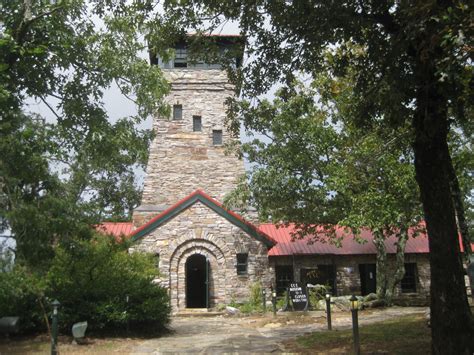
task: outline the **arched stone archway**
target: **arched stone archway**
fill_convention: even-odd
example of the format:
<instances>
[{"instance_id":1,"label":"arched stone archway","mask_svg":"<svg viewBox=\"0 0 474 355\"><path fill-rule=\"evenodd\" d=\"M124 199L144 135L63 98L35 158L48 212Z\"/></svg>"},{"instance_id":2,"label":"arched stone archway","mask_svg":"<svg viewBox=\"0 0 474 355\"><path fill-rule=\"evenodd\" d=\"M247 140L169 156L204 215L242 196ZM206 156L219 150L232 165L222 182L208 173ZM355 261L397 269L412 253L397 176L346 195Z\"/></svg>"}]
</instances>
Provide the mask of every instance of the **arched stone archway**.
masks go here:
<instances>
[{"instance_id":1,"label":"arched stone archway","mask_svg":"<svg viewBox=\"0 0 474 355\"><path fill-rule=\"evenodd\" d=\"M209 307L213 307L218 303L225 300L225 282L226 278L225 255L219 247L210 241L202 239L193 239L185 241L176 248L171 257L169 274L171 307L175 310L181 309L186 307L186 263L191 256L198 254L206 258L209 267L208 274L208 286Z\"/></svg>"}]
</instances>

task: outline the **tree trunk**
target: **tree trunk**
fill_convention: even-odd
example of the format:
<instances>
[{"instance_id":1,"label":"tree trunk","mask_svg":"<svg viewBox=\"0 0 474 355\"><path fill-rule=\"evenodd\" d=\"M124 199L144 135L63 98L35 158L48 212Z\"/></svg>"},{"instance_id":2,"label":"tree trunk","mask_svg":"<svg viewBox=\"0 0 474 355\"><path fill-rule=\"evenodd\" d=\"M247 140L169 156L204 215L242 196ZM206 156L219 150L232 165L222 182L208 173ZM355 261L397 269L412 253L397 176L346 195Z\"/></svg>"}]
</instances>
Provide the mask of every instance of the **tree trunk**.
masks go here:
<instances>
[{"instance_id":1,"label":"tree trunk","mask_svg":"<svg viewBox=\"0 0 474 355\"><path fill-rule=\"evenodd\" d=\"M446 100L441 93L436 76L436 68L430 65L433 61L419 60L418 74L423 85L418 89L417 96L416 110L413 122L415 133L415 139L414 146L416 177L420 190L427 230L429 238L431 278L431 318L432 350L433 354L472 354L474 350L474 331L471 312L468 304L465 285L454 209L450 185L449 173L447 169L449 162L449 152L447 142L447 135L448 129Z\"/></svg>"},{"instance_id":2,"label":"tree trunk","mask_svg":"<svg viewBox=\"0 0 474 355\"><path fill-rule=\"evenodd\" d=\"M396 244L397 248L396 255L395 272L391 278L387 293L387 304L391 306L394 293L397 286L403 278L405 274L405 250L406 244L408 237L408 227L402 227L399 232L398 239Z\"/></svg>"},{"instance_id":3,"label":"tree trunk","mask_svg":"<svg viewBox=\"0 0 474 355\"><path fill-rule=\"evenodd\" d=\"M450 184L452 197L457 219L457 221L463 245L464 253L464 263L469 264L470 256L472 252L470 243L469 230L468 224L465 217L465 211L464 206L463 199L456 172L452 163L451 157L448 154L448 161L447 170L449 174Z\"/></svg>"},{"instance_id":4,"label":"tree trunk","mask_svg":"<svg viewBox=\"0 0 474 355\"><path fill-rule=\"evenodd\" d=\"M373 242L375 246L377 251L376 260L376 288L377 298L386 302L386 298L388 282L389 274L388 276L387 261L387 255L385 247L385 238L382 231L377 231L373 230L374 238Z\"/></svg>"}]
</instances>

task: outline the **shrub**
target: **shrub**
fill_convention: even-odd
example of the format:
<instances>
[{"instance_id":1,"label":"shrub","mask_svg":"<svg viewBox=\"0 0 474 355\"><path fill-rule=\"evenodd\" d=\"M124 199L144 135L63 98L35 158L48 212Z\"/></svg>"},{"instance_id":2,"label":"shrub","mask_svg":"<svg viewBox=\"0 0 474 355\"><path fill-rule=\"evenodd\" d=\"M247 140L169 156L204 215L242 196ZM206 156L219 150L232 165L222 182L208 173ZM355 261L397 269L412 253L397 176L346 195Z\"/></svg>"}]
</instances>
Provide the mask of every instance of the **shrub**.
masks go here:
<instances>
[{"instance_id":1,"label":"shrub","mask_svg":"<svg viewBox=\"0 0 474 355\"><path fill-rule=\"evenodd\" d=\"M47 273L41 277L30 272L24 267L16 264L12 271L0 272L0 316L21 316L21 331L46 331L46 317L50 317L51 309L50 302L57 298L61 304L59 312L59 325L63 331L69 333L73 323L81 321L89 321L88 331L120 331L126 328L127 323L131 325L131 330L145 330L153 332L161 329L168 323L170 311L168 295L166 290L152 282L158 274L152 256L139 253L128 254L128 242L118 243L112 238L101 236L96 239L71 243L68 247L56 247L55 256Z\"/></svg>"},{"instance_id":2,"label":"shrub","mask_svg":"<svg viewBox=\"0 0 474 355\"><path fill-rule=\"evenodd\" d=\"M5 316L20 316L20 326L22 331L26 332L38 329L46 329L46 322L45 317L46 313L43 294L44 290L44 283L35 275L28 272L26 268L20 265L15 265L10 271L0 271L0 317Z\"/></svg>"},{"instance_id":3,"label":"shrub","mask_svg":"<svg viewBox=\"0 0 474 355\"><path fill-rule=\"evenodd\" d=\"M140 329L157 330L165 326L169 320L169 301L166 290L152 282L157 275L157 270L151 256L140 253L128 254L128 243L118 243L112 238L101 236L91 242L81 242L73 244L67 249L63 248L58 249L47 276L48 292L49 297L58 299L61 303L61 311L60 324L63 329L70 329L73 323L88 320L90 330L99 330L124 329L127 322Z\"/></svg>"}]
</instances>

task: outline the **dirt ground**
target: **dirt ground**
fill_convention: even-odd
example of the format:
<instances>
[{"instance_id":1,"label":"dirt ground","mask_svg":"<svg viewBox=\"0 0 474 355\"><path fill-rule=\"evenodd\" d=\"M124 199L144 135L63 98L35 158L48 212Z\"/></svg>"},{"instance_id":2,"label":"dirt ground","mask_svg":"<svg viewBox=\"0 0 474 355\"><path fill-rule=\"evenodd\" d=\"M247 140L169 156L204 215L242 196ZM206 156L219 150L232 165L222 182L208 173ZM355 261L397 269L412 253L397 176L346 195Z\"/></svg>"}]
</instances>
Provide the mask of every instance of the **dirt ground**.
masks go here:
<instances>
[{"instance_id":1,"label":"dirt ground","mask_svg":"<svg viewBox=\"0 0 474 355\"><path fill-rule=\"evenodd\" d=\"M229 353L282 353L290 350L285 348L285 343L303 334L326 329L326 321L325 312L315 312L278 314L275 318L270 313L265 316L225 316L203 317L174 317L170 325L170 332L158 338L145 339L141 338L87 338L87 345L72 345L70 337L60 337L59 342L59 354L82 354L89 353L104 354L111 353L134 354L149 353L158 354L181 353L206 353L210 354ZM36 337L4 339L0 340L0 354L50 354L50 345L46 336L36 336ZM359 318L361 325L370 324L411 314L424 314L427 309L422 307L393 307L388 309L368 310L361 311ZM350 312L335 312L332 317L333 329L345 329L351 326Z\"/></svg>"}]
</instances>

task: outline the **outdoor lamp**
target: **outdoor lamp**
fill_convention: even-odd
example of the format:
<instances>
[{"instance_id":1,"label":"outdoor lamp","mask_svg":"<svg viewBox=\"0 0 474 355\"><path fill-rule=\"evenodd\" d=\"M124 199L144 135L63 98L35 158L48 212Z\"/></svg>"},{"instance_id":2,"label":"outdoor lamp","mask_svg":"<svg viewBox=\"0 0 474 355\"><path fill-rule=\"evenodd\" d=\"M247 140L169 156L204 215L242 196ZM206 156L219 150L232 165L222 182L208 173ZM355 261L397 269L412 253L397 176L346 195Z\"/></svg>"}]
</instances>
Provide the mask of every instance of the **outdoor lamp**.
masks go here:
<instances>
[{"instance_id":1,"label":"outdoor lamp","mask_svg":"<svg viewBox=\"0 0 474 355\"><path fill-rule=\"evenodd\" d=\"M53 307L53 314L56 315L58 314L58 309L60 305L60 302L58 300L54 300L51 304Z\"/></svg>"},{"instance_id":2,"label":"outdoor lamp","mask_svg":"<svg viewBox=\"0 0 474 355\"><path fill-rule=\"evenodd\" d=\"M359 306L359 302L356 296L354 295L352 295L350 299L350 302L351 310L358 310Z\"/></svg>"},{"instance_id":3,"label":"outdoor lamp","mask_svg":"<svg viewBox=\"0 0 474 355\"><path fill-rule=\"evenodd\" d=\"M332 330L331 311L331 297L330 293L326 293L325 297L326 301L326 306L327 322L328 330Z\"/></svg>"},{"instance_id":4,"label":"outdoor lamp","mask_svg":"<svg viewBox=\"0 0 474 355\"><path fill-rule=\"evenodd\" d=\"M358 312L359 302L356 296L352 295L350 299L352 318L353 337L354 343L354 354L356 355L360 355L360 340L359 333L358 316Z\"/></svg>"},{"instance_id":5,"label":"outdoor lamp","mask_svg":"<svg viewBox=\"0 0 474 355\"><path fill-rule=\"evenodd\" d=\"M52 322L52 326L51 347L51 355L57 355L58 353L57 347L58 327L58 309L60 305L60 303L58 300L54 300L51 304L53 307Z\"/></svg>"},{"instance_id":6,"label":"outdoor lamp","mask_svg":"<svg viewBox=\"0 0 474 355\"><path fill-rule=\"evenodd\" d=\"M276 298L277 295L275 290L273 290L272 295L272 297Z\"/></svg>"}]
</instances>

